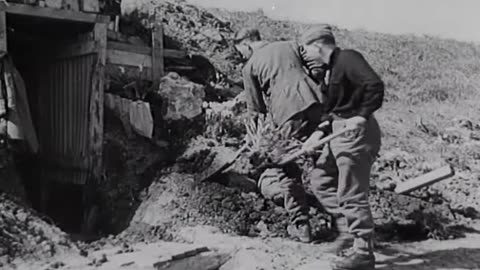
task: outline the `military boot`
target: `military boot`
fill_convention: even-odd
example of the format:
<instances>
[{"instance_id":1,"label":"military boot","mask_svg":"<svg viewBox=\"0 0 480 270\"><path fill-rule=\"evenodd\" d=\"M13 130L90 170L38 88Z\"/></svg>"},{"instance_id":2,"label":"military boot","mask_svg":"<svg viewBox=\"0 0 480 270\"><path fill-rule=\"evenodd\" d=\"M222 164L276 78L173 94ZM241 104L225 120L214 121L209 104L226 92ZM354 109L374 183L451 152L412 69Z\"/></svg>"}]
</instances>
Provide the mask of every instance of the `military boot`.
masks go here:
<instances>
[{"instance_id":1,"label":"military boot","mask_svg":"<svg viewBox=\"0 0 480 270\"><path fill-rule=\"evenodd\" d=\"M312 241L311 228L310 224L308 220L301 220L303 221L298 221L287 226L287 231L290 237L291 237L301 242L305 243L309 243Z\"/></svg>"},{"instance_id":2,"label":"military boot","mask_svg":"<svg viewBox=\"0 0 480 270\"><path fill-rule=\"evenodd\" d=\"M348 225L345 217L341 216L337 216L332 218L331 229L332 227L333 237L329 240L333 242L329 246L328 253L339 254L344 250L352 246L354 239L352 235L348 231Z\"/></svg>"},{"instance_id":3,"label":"military boot","mask_svg":"<svg viewBox=\"0 0 480 270\"><path fill-rule=\"evenodd\" d=\"M366 240L361 238L355 238L354 243L353 251L349 255L344 257L340 257L332 263L332 270L375 270L375 257L373 253L373 242L371 238Z\"/></svg>"}]
</instances>

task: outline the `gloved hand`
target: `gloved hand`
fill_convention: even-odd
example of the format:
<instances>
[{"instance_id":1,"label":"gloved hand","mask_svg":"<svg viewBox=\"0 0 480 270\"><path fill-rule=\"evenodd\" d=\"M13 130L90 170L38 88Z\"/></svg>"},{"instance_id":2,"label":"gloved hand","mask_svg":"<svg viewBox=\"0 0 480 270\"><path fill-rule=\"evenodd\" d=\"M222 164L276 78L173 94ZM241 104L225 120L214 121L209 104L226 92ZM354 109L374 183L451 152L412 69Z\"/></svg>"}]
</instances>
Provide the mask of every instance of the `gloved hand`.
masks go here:
<instances>
[{"instance_id":1,"label":"gloved hand","mask_svg":"<svg viewBox=\"0 0 480 270\"><path fill-rule=\"evenodd\" d=\"M361 116L355 116L346 120L345 124L345 128L351 130L358 130L364 128L367 121L366 118L365 118Z\"/></svg>"},{"instance_id":2,"label":"gloved hand","mask_svg":"<svg viewBox=\"0 0 480 270\"><path fill-rule=\"evenodd\" d=\"M318 142L325 136L325 132L324 132L320 130L316 130L318 131L313 132L309 138L304 142L301 149L306 151L306 154L313 154L317 151L319 150L318 147Z\"/></svg>"}]
</instances>

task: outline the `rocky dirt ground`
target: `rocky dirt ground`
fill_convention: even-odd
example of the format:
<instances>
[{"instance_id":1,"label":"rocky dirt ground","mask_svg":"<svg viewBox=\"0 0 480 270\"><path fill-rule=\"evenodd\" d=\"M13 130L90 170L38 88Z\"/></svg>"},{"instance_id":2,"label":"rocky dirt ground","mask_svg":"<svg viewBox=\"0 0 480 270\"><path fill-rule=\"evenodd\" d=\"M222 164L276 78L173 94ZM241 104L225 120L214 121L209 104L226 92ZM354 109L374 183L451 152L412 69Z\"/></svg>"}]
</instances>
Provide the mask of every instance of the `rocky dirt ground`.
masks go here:
<instances>
[{"instance_id":1,"label":"rocky dirt ground","mask_svg":"<svg viewBox=\"0 0 480 270\"><path fill-rule=\"evenodd\" d=\"M49 261L21 263L15 268L4 269L71 269L82 270L105 269L154 269L153 263L172 259L172 256L205 247L212 251L226 255L223 259L224 263L219 269L224 270L231 269L236 270L265 269L263 270L284 269L311 270L316 269L329 269L329 261L333 257L325 252L328 248L328 244L303 244L280 238L241 237L223 234L217 228L205 226L179 228L175 238L176 242L168 242L160 241L152 243L126 244L110 244L92 249L89 253L80 254L74 253L53 257ZM424 270L429 269L443 269L447 270L466 269L480 269L480 235L476 233L469 233L462 239L440 241L436 240L416 241L405 243L398 243L392 242L379 244L376 254L377 262L376 269L391 269L395 270L410 269Z\"/></svg>"}]
</instances>

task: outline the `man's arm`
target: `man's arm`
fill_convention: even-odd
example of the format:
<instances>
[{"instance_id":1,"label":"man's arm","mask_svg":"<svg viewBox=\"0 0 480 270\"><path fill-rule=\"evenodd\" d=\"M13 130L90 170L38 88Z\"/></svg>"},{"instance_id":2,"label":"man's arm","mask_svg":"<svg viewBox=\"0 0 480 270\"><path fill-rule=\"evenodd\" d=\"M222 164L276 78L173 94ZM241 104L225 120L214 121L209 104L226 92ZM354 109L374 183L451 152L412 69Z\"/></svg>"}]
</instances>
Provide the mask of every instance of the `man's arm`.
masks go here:
<instances>
[{"instance_id":1,"label":"man's arm","mask_svg":"<svg viewBox=\"0 0 480 270\"><path fill-rule=\"evenodd\" d=\"M384 94L384 83L378 75L359 52L352 51L347 51L348 55L345 55L344 64L347 78L355 85L363 88L363 95L361 99L358 115L367 118L382 106Z\"/></svg>"},{"instance_id":2,"label":"man's arm","mask_svg":"<svg viewBox=\"0 0 480 270\"><path fill-rule=\"evenodd\" d=\"M260 113L264 114L268 112L263 97L263 92L256 77L252 72L252 67L248 64L242 69L245 94L246 92L247 107L250 112Z\"/></svg>"}]
</instances>

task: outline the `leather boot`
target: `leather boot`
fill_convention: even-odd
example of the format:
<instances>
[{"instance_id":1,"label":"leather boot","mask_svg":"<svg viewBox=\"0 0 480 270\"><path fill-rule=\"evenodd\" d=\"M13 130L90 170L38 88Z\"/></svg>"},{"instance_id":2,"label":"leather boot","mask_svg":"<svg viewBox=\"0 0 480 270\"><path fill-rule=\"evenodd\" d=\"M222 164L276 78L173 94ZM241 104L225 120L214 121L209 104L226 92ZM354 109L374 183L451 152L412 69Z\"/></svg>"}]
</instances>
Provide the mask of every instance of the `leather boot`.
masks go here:
<instances>
[{"instance_id":1,"label":"leather boot","mask_svg":"<svg viewBox=\"0 0 480 270\"><path fill-rule=\"evenodd\" d=\"M347 257L343 257L332 263L332 270L375 270L375 255L371 252L363 253L356 251Z\"/></svg>"},{"instance_id":2,"label":"leather boot","mask_svg":"<svg viewBox=\"0 0 480 270\"><path fill-rule=\"evenodd\" d=\"M333 235L331 241L333 241L329 246L328 253L338 254L344 250L352 246L354 238L348 231L348 227L346 219L342 216L337 216L332 218L331 229L332 227Z\"/></svg>"},{"instance_id":3,"label":"leather boot","mask_svg":"<svg viewBox=\"0 0 480 270\"><path fill-rule=\"evenodd\" d=\"M352 253L345 257L338 258L337 260L332 263L332 270L375 270L375 257L373 253L373 240L371 239L355 238L354 242L353 251Z\"/></svg>"},{"instance_id":4,"label":"leather boot","mask_svg":"<svg viewBox=\"0 0 480 270\"><path fill-rule=\"evenodd\" d=\"M311 228L310 224L308 220L301 220L303 221L298 221L287 226L287 231L290 237L291 237L301 242L305 243L309 243L312 241Z\"/></svg>"}]
</instances>

